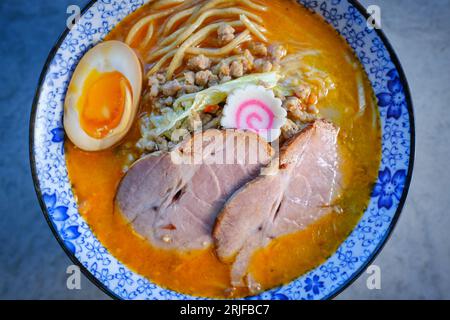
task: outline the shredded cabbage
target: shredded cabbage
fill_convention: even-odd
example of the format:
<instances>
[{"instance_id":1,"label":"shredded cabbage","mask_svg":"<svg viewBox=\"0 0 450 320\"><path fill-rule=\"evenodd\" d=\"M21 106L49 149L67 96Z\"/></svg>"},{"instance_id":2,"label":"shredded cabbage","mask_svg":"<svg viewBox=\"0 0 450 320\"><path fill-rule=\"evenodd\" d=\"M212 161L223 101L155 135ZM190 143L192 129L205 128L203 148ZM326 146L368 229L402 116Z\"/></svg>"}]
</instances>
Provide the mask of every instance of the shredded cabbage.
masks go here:
<instances>
[{"instance_id":1,"label":"shredded cabbage","mask_svg":"<svg viewBox=\"0 0 450 320\"><path fill-rule=\"evenodd\" d=\"M270 89L274 88L278 83L280 76L277 72L268 72L270 73L253 74L230 81L223 84L217 85L196 93L183 95L174 102L173 106L173 110L161 115L157 114L150 115L150 120L155 129L151 130L150 134L154 136L159 136L174 128L178 122L188 117L191 113L203 111L206 106L219 104L225 101L229 93L236 89L246 85L262 85Z\"/></svg>"}]
</instances>

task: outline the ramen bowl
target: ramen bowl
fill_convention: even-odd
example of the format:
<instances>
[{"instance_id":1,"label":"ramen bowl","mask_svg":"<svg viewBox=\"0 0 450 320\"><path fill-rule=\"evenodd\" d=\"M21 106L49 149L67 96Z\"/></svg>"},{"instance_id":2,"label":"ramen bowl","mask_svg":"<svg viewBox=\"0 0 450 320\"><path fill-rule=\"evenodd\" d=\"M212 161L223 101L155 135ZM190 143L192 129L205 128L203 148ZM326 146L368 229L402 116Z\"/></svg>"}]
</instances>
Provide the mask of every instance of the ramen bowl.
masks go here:
<instances>
[{"instance_id":1,"label":"ramen bowl","mask_svg":"<svg viewBox=\"0 0 450 320\"><path fill-rule=\"evenodd\" d=\"M396 55L382 31L368 24L365 9L355 1L339 0L299 0L300 4L324 19L348 42L366 72L377 99L381 122L382 138L382 155L378 178L373 188L369 204L360 221L334 254L323 263L290 283L264 292L249 299L331 299L342 291L363 272L380 251L394 228L405 202L412 174L414 155L414 121L412 105L408 87L403 71ZM145 4L145 0L91 1L84 9L80 18L73 28L65 30L51 52L43 69L32 108L30 128L30 149L31 167L36 191L45 217L54 235L66 253L91 281L112 297L122 299L197 299L197 297L189 296L160 287L130 269L110 253L95 236L89 226L80 214L68 174L65 159L63 117L65 95L72 75L79 61L88 50L98 43L124 18Z\"/></svg>"}]
</instances>

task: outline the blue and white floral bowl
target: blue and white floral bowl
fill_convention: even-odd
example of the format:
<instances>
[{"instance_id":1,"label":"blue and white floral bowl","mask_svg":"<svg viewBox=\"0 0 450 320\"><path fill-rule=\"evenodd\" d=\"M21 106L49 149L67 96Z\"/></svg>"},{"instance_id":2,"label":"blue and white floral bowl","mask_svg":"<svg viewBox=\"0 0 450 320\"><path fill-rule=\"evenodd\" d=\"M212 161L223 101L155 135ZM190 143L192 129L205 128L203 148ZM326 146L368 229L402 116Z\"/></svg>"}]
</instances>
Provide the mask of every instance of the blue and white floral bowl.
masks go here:
<instances>
[{"instance_id":1,"label":"blue and white floral bowl","mask_svg":"<svg viewBox=\"0 0 450 320\"><path fill-rule=\"evenodd\" d=\"M298 0L301 4L322 17L336 29L349 43L365 68L378 100L382 126L382 160L378 180L373 190L370 204L358 225L337 251L323 264L289 284L266 292L251 299L324 299L333 297L350 284L368 265L382 248L397 221L405 201L412 173L414 154L414 120L411 100L406 80L397 57L382 32L367 27L365 9L354 0ZM103 0L90 2L84 10L81 18L73 28L64 32L50 54L43 70L33 105L30 128L30 149L31 165L36 191L45 216L55 236L68 255L95 284L113 297L125 299L190 299L194 298L158 287L143 277L131 271L113 256L108 251L96 238L78 211L67 172L64 153L64 133L62 121L64 96L72 73L79 60L87 50L100 41L121 20L149 0Z\"/></svg>"}]
</instances>

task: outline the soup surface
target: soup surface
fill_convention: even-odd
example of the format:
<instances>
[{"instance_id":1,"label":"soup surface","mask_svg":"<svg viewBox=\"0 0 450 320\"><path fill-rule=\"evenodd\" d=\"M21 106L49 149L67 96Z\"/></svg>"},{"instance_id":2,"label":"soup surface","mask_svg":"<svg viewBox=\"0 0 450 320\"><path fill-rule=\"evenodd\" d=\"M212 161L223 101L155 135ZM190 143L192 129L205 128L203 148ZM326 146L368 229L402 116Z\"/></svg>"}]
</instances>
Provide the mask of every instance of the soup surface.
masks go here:
<instances>
[{"instance_id":1,"label":"soup surface","mask_svg":"<svg viewBox=\"0 0 450 320\"><path fill-rule=\"evenodd\" d=\"M342 163L342 194L336 202L336 210L322 218L302 231L275 239L267 246L257 251L251 259L250 268L252 275L261 285L263 290L287 283L322 263L333 254L357 223L367 206L373 184L377 176L381 151L379 118L372 90L364 72L346 42L328 25L321 19L293 1L282 0L258 1L270 9L260 14L268 31L267 36L271 43L280 43L290 52L300 45L317 50L321 54L305 57L305 63L328 74L336 88L317 104L321 117L331 121L340 129L338 140ZM133 147L140 138L139 124L136 120L130 132L121 143L105 151L93 152L82 151L69 140L65 143L67 167L80 212L102 244L118 259L131 269L163 287L190 295L210 297L242 297L250 294L246 288L237 288L230 290L230 265L219 261L212 247L188 252L181 252L156 248L134 231L114 205L117 188L131 160L141 157L140 151ZM107 39L124 41L129 31L137 21L153 12L152 6L146 5L123 21L108 35ZM145 29L133 41L140 55L144 57L155 43L156 38L144 46L139 46L139 38L145 37ZM148 113L150 106L142 104L138 118Z\"/></svg>"}]
</instances>

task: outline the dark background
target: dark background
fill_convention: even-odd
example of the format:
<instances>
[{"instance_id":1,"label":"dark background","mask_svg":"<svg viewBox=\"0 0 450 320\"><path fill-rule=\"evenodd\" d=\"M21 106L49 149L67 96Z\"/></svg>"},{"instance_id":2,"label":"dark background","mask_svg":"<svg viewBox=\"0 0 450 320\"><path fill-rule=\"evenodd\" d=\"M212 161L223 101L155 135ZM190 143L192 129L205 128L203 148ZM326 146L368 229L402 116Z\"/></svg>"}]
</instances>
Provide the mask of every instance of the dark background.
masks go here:
<instances>
[{"instance_id":1,"label":"dark background","mask_svg":"<svg viewBox=\"0 0 450 320\"><path fill-rule=\"evenodd\" d=\"M369 291L366 286L367 275L363 274L359 279L338 297L349 299L399 299L418 298L435 299L450 298L450 166L450 0L421 1L417 0L363 0L364 5L376 4L381 7L382 27L398 54L409 81L415 106L417 138L417 150L415 172L407 203L392 237L374 263L382 269L382 289ZM40 73L49 52L65 27L67 6L73 4L84 6L87 0L0 0L0 299L107 299L108 297L83 277L81 290L70 291L66 287L66 269L71 263L55 240L43 217L34 191L29 167L28 148L29 119L32 101Z\"/></svg>"}]
</instances>

